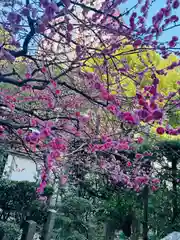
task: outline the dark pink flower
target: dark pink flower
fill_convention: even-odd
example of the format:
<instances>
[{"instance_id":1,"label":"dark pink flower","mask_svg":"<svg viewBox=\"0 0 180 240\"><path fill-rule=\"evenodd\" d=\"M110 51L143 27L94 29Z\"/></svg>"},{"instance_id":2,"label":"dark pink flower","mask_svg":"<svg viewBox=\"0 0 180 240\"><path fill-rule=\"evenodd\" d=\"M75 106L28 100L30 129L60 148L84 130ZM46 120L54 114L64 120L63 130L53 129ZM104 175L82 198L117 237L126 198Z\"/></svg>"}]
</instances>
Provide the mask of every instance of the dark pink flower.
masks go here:
<instances>
[{"instance_id":1,"label":"dark pink flower","mask_svg":"<svg viewBox=\"0 0 180 240\"><path fill-rule=\"evenodd\" d=\"M0 126L0 133L1 135L4 131L4 127L2 126Z\"/></svg>"},{"instance_id":2,"label":"dark pink flower","mask_svg":"<svg viewBox=\"0 0 180 240\"><path fill-rule=\"evenodd\" d=\"M73 29L73 25L69 23L68 25L67 23L67 29L68 31L72 31Z\"/></svg>"},{"instance_id":3,"label":"dark pink flower","mask_svg":"<svg viewBox=\"0 0 180 240\"><path fill-rule=\"evenodd\" d=\"M177 36L173 36L172 39L172 41L178 41L178 37Z\"/></svg>"},{"instance_id":4,"label":"dark pink flower","mask_svg":"<svg viewBox=\"0 0 180 240\"><path fill-rule=\"evenodd\" d=\"M46 25L44 23L40 23L37 28L37 32L42 33L44 33L46 29Z\"/></svg>"},{"instance_id":5,"label":"dark pink flower","mask_svg":"<svg viewBox=\"0 0 180 240\"><path fill-rule=\"evenodd\" d=\"M50 21L53 17L55 13L59 11L59 9L56 3L50 3L46 6L45 13L48 17Z\"/></svg>"},{"instance_id":6,"label":"dark pink flower","mask_svg":"<svg viewBox=\"0 0 180 240\"><path fill-rule=\"evenodd\" d=\"M29 8L25 7L24 7L21 12L21 14L27 17L28 15L29 17Z\"/></svg>"},{"instance_id":7,"label":"dark pink flower","mask_svg":"<svg viewBox=\"0 0 180 240\"><path fill-rule=\"evenodd\" d=\"M80 117L81 114L79 113L81 112L77 112L75 113L76 117Z\"/></svg>"},{"instance_id":8,"label":"dark pink flower","mask_svg":"<svg viewBox=\"0 0 180 240\"><path fill-rule=\"evenodd\" d=\"M137 139L137 143L140 144L145 140L141 137L138 137Z\"/></svg>"},{"instance_id":9,"label":"dark pink flower","mask_svg":"<svg viewBox=\"0 0 180 240\"><path fill-rule=\"evenodd\" d=\"M153 110L152 117L154 120L158 120L162 118L163 116L163 114L161 110L155 110L154 112Z\"/></svg>"},{"instance_id":10,"label":"dark pink flower","mask_svg":"<svg viewBox=\"0 0 180 240\"><path fill-rule=\"evenodd\" d=\"M156 191L157 191L158 187L154 186L152 186L151 189L153 192Z\"/></svg>"},{"instance_id":11,"label":"dark pink flower","mask_svg":"<svg viewBox=\"0 0 180 240\"><path fill-rule=\"evenodd\" d=\"M46 67L42 67L41 70L43 73L46 73L47 71Z\"/></svg>"},{"instance_id":12,"label":"dark pink flower","mask_svg":"<svg viewBox=\"0 0 180 240\"><path fill-rule=\"evenodd\" d=\"M110 112L115 113L116 111L116 106L114 105L108 105L107 108Z\"/></svg>"},{"instance_id":13,"label":"dark pink flower","mask_svg":"<svg viewBox=\"0 0 180 240\"><path fill-rule=\"evenodd\" d=\"M135 183L140 184L144 183L145 185L147 183L149 179L148 178L147 176L139 176L135 178Z\"/></svg>"},{"instance_id":14,"label":"dark pink flower","mask_svg":"<svg viewBox=\"0 0 180 240\"><path fill-rule=\"evenodd\" d=\"M31 74L30 73L26 73L25 76L28 80L29 79L31 78Z\"/></svg>"},{"instance_id":15,"label":"dark pink flower","mask_svg":"<svg viewBox=\"0 0 180 240\"><path fill-rule=\"evenodd\" d=\"M7 18L10 23L15 24L19 24L21 21L21 17L18 13L12 12L9 13Z\"/></svg>"},{"instance_id":16,"label":"dark pink flower","mask_svg":"<svg viewBox=\"0 0 180 240\"><path fill-rule=\"evenodd\" d=\"M101 84L99 83L95 83L94 85L95 89L100 89L101 88Z\"/></svg>"},{"instance_id":17,"label":"dark pink flower","mask_svg":"<svg viewBox=\"0 0 180 240\"><path fill-rule=\"evenodd\" d=\"M35 132L36 133L32 133L30 136L30 140L33 142L34 142L38 141L39 137L39 134Z\"/></svg>"},{"instance_id":18,"label":"dark pink flower","mask_svg":"<svg viewBox=\"0 0 180 240\"><path fill-rule=\"evenodd\" d=\"M153 180L152 178L152 183L157 184L161 183L160 182L160 179L156 178L154 178Z\"/></svg>"},{"instance_id":19,"label":"dark pink flower","mask_svg":"<svg viewBox=\"0 0 180 240\"><path fill-rule=\"evenodd\" d=\"M101 169L105 169L106 165L105 161L103 160L101 160L99 164L99 165Z\"/></svg>"},{"instance_id":20,"label":"dark pink flower","mask_svg":"<svg viewBox=\"0 0 180 240\"><path fill-rule=\"evenodd\" d=\"M145 106L146 103L144 99L142 98L140 98L139 101L139 105L144 106Z\"/></svg>"},{"instance_id":21,"label":"dark pink flower","mask_svg":"<svg viewBox=\"0 0 180 240\"><path fill-rule=\"evenodd\" d=\"M175 22L179 21L179 17L175 15L172 15L170 19L170 21Z\"/></svg>"},{"instance_id":22,"label":"dark pink flower","mask_svg":"<svg viewBox=\"0 0 180 240\"><path fill-rule=\"evenodd\" d=\"M165 129L162 127L158 127L156 130L156 131L159 135L163 135L165 133Z\"/></svg>"},{"instance_id":23,"label":"dark pink flower","mask_svg":"<svg viewBox=\"0 0 180 240\"><path fill-rule=\"evenodd\" d=\"M129 160L127 163L128 168L129 167L133 166L132 165L132 164Z\"/></svg>"},{"instance_id":24,"label":"dark pink flower","mask_svg":"<svg viewBox=\"0 0 180 240\"><path fill-rule=\"evenodd\" d=\"M149 114L148 110L147 110L143 109L145 110L140 110L138 111L138 115L140 119L141 120L147 119L146 118L150 115Z\"/></svg>"},{"instance_id":25,"label":"dark pink flower","mask_svg":"<svg viewBox=\"0 0 180 240\"><path fill-rule=\"evenodd\" d=\"M172 48L176 46L176 42L172 40L168 43L169 47L171 47Z\"/></svg>"},{"instance_id":26,"label":"dark pink flower","mask_svg":"<svg viewBox=\"0 0 180 240\"><path fill-rule=\"evenodd\" d=\"M67 183L68 177L66 175L62 175L60 178L60 182L62 186L63 185Z\"/></svg>"},{"instance_id":27,"label":"dark pink flower","mask_svg":"<svg viewBox=\"0 0 180 240\"><path fill-rule=\"evenodd\" d=\"M118 146L118 150L129 150L129 144L127 143L120 143Z\"/></svg>"},{"instance_id":28,"label":"dark pink flower","mask_svg":"<svg viewBox=\"0 0 180 240\"><path fill-rule=\"evenodd\" d=\"M175 0L172 5L173 8L176 9L178 8L180 4L179 0Z\"/></svg>"},{"instance_id":29,"label":"dark pink flower","mask_svg":"<svg viewBox=\"0 0 180 240\"><path fill-rule=\"evenodd\" d=\"M143 156L143 154L136 153L135 158L138 160L142 158Z\"/></svg>"},{"instance_id":30,"label":"dark pink flower","mask_svg":"<svg viewBox=\"0 0 180 240\"><path fill-rule=\"evenodd\" d=\"M138 39L134 41L133 46L135 48L136 48L142 44L142 41L139 39Z\"/></svg>"},{"instance_id":31,"label":"dark pink flower","mask_svg":"<svg viewBox=\"0 0 180 240\"><path fill-rule=\"evenodd\" d=\"M144 156L151 156L154 155L150 152L144 152Z\"/></svg>"},{"instance_id":32,"label":"dark pink flower","mask_svg":"<svg viewBox=\"0 0 180 240\"><path fill-rule=\"evenodd\" d=\"M55 93L58 95L61 94L61 90L57 89L56 89Z\"/></svg>"}]
</instances>

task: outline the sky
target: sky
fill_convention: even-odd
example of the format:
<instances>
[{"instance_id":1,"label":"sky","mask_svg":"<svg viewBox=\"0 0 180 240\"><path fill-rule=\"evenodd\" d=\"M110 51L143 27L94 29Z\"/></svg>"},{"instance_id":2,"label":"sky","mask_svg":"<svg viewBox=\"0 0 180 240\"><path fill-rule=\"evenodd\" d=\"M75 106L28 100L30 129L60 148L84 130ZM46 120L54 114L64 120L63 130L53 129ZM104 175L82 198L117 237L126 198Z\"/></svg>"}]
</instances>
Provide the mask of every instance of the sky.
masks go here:
<instances>
[{"instance_id":1,"label":"sky","mask_svg":"<svg viewBox=\"0 0 180 240\"><path fill-rule=\"evenodd\" d=\"M149 11L149 15L147 21L148 19L148 25L151 25L152 21L152 16L154 16L161 8L165 6L166 2L166 0L156 0L153 4ZM177 27L167 31L165 31L159 39L159 41L165 42L171 40L172 36L178 36L180 40L180 26L178 27ZM137 1L138 0L129 0L125 3L120 5L120 11L121 13L127 9L129 9L135 5ZM174 14L177 15L179 17L180 17L180 8L173 12L173 16ZM129 24L129 20L128 22L129 17L125 16L127 17L124 17L124 21ZM138 14L139 12L140 8L137 8L136 10Z\"/></svg>"}]
</instances>

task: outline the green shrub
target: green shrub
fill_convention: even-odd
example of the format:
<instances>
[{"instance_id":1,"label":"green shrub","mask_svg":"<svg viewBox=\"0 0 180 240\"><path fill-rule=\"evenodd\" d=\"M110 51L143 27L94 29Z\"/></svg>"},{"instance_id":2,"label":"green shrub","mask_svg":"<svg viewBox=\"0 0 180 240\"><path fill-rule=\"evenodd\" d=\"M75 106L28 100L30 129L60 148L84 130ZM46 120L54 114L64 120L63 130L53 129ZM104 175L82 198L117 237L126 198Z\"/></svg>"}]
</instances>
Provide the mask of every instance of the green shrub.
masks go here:
<instances>
[{"instance_id":1,"label":"green shrub","mask_svg":"<svg viewBox=\"0 0 180 240\"><path fill-rule=\"evenodd\" d=\"M5 222L0 221L0 240L2 236L5 236L7 240L18 240L20 234L20 230L19 226L13 223Z\"/></svg>"},{"instance_id":2,"label":"green shrub","mask_svg":"<svg viewBox=\"0 0 180 240\"><path fill-rule=\"evenodd\" d=\"M21 182L5 180L3 179L4 180L0 180L0 207L3 211L1 218L3 221L7 221L10 215L6 214L11 212L14 214L15 212L17 224L18 223L22 224L25 218L26 220L26 216L29 216L29 218L34 220L41 224L45 221L43 220L46 216L46 204L42 204L38 199L37 193L36 192L37 184L35 183L30 182L26 181L21 181ZM43 196L50 197L53 193L53 189L51 186L47 186L45 189Z\"/></svg>"},{"instance_id":3,"label":"green shrub","mask_svg":"<svg viewBox=\"0 0 180 240\"><path fill-rule=\"evenodd\" d=\"M0 183L0 208L7 210L23 211L29 208L34 200L36 199L36 185L33 183L25 181L20 182L5 180L1 180Z\"/></svg>"},{"instance_id":4,"label":"green shrub","mask_svg":"<svg viewBox=\"0 0 180 240\"><path fill-rule=\"evenodd\" d=\"M30 213L30 220L34 220L38 225L44 224L44 223L47 218L47 214L48 206L45 204L44 204L37 200L36 200L32 203Z\"/></svg>"}]
</instances>

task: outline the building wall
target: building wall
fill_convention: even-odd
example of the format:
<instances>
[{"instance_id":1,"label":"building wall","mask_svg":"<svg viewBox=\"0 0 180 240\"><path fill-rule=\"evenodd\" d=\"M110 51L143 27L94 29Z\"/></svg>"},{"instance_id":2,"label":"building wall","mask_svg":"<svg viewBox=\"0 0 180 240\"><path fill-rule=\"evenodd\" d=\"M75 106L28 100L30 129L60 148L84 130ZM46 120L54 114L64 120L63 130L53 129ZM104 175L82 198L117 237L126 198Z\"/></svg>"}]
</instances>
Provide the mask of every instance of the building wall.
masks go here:
<instances>
[{"instance_id":1,"label":"building wall","mask_svg":"<svg viewBox=\"0 0 180 240\"><path fill-rule=\"evenodd\" d=\"M9 154L8 157L4 170L3 176L4 178L8 178L9 180L18 181L24 181L35 182L38 174L36 167L36 165L34 161L25 157L25 156Z\"/></svg>"}]
</instances>

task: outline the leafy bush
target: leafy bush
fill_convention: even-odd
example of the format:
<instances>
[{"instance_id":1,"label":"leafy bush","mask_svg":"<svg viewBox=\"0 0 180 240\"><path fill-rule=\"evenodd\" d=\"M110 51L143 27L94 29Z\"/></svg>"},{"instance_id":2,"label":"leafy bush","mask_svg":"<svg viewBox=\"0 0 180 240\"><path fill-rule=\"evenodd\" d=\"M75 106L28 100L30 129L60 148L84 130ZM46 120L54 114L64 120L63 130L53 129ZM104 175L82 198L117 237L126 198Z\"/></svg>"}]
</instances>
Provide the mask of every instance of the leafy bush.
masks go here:
<instances>
[{"instance_id":1,"label":"leafy bush","mask_svg":"<svg viewBox=\"0 0 180 240\"><path fill-rule=\"evenodd\" d=\"M80 240L84 240L91 239L89 234L93 228L94 231L94 227L90 222L92 207L93 207L90 201L86 199L78 197L68 196L66 198L62 199L62 203L61 204L57 210L57 216L55 222L54 231L56 236L55 239L59 240L59 239Z\"/></svg>"},{"instance_id":2,"label":"leafy bush","mask_svg":"<svg viewBox=\"0 0 180 240\"><path fill-rule=\"evenodd\" d=\"M24 210L30 208L30 207L32 203L36 198L36 185L33 183L28 182L24 181L20 182L6 180L2 180L1 182L0 180L0 206L2 209L9 210L23 211Z\"/></svg>"},{"instance_id":3,"label":"leafy bush","mask_svg":"<svg viewBox=\"0 0 180 240\"><path fill-rule=\"evenodd\" d=\"M13 223L5 222L0 221L0 240L1 238L1 237L5 236L7 240L18 240L20 234L20 230L19 226Z\"/></svg>"},{"instance_id":4,"label":"leafy bush","mask_svg":"<svg viewBox=\"0 0 180 240\"><path fill-rule=\"evenodd\" d=\"M34 220L38 225L40 225L44 223L47 217L47 213L48 207L46 204L39 202L41 201L36 200L32 203L30 213L30 220Z\"/></svg>"},{"instance_id":5,"label":"leafy bush","mask_svg":"<svg viewBox=\"0 0 180 240\"><path fill-rule=\"evenodd\" d=\"M5 222L10 216L9 212L10 213L15 213L15 218L18 223L23 222L24 219L26 219L26 216L29 216L31 220L31 215L32 213L32 218L40 223L43 223L43 219L45 216L45 205L47 204L43 204L38 200L36 192L37 184L25 181L17 182L18 181L1 180L0 183L0 208L2 209L2 213L1 217ZM53 193L53 189L51 186L47 186L44 192L44 196L50 197Z\"/></svg>"}]
</instances>

